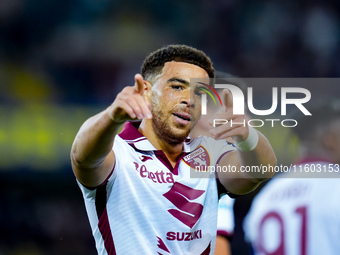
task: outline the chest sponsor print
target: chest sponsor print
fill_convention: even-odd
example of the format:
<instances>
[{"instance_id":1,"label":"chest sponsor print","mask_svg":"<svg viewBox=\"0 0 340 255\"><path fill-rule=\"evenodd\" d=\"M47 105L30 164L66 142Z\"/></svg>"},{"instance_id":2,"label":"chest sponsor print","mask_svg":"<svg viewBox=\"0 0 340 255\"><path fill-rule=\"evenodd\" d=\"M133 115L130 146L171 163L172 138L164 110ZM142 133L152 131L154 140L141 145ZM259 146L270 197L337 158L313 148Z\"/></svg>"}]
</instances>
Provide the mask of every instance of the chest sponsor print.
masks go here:
<instances>
[{"instance_id":1,"label":"chest sponsor print","mask_svg":"<svg viewBox=\"0 0 340 255\"><path fill-rule=\"evenodd\" d=\"M139 174L141 178L147 178L151 180L152 182L157 183L174 183L173 175L172 173L161 170L153 171L149 171L145 164L141 164L141 165L136 162L133 162L134 164L135 169Z\"/></svg>"}]
</instances>

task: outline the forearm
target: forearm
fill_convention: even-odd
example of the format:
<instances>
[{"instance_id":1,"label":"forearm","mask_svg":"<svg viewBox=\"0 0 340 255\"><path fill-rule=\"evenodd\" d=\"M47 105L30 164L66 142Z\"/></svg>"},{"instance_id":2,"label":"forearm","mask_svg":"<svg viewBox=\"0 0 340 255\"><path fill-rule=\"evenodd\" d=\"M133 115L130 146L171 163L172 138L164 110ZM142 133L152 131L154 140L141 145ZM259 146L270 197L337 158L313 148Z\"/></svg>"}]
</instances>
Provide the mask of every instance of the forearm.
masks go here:
<instances>
[{"instance_id":1,"label":"forearm","mask_svg":"<svg viewBox=\"0 0 340 255\"><path fill-rule=\"evenodd\" d=\"M259 170L266 168L269 169L270 166L274 167L276 164L276 157L274 152L269 142L263 134L257 131L259 138L258 143L254 149L254 150L248 152L244 152L240 150L237 151L238 155L238 159L240 163L240 173L246 173L246 176L249 178L259 182L267 179L273 177L273 172L267 171L268 172L262 171L244 171L247 166L257 166L256 169Z\"/></svg>"},{"instance_id":2,"label":"forearm","mask_svg":"<svg viewBox=\"0 0 340 255\"><path fill-rule=\"evenodd\" d=\"M270 166L274 167L276 164L276 157L274 152L269 142L261 133L257 131L259 136L258 142L255 148L251 151L245 152L238 150L223 157L219 164L222 166L226 166L231 165L236 167L236 171L220 172L218 174L220 181L229 192L236 194L244 194L248 193L253 190L263 181L272 177L274 173L271 171L261 171L265 168L270 169Z\"/></svg>"},{"instance_id":3,"label":"forearm","mask_svg":"<svg viewBox=\"0 0 340 255\"><path fill-rule=\"evenodd\" d=\"M139 118L139 119L152 117L149 107L150 103L144 99L144 93L150 84L138 73L135 77L135 85L126 87L119 93L112 104L104 111L87 120L80 129L74 141L71 151L71 155L72 167L76 177L83 184L90 187L95 187L101 184L109 175L114 167L116 160L115 155L112 149L115 137L119 130L121 125L128 120Z\"/></svg>"},{"instance_id":4,"label":"forearm","mask_svg":"<svg viewBox=\"0 0 340 255\"><path fill-rule=\"evenodd\" d=\"M112 149L114 138L118 131L122 123L123 122L114 122L110 116L109 112L110 111L106 110L92 117L85 122L80 129L74 141L71 152L71 158L74 164L76 164L78 168L89 168L89 169L98 167L105 159L106 157Z\"/></svg>"}]
</instances>

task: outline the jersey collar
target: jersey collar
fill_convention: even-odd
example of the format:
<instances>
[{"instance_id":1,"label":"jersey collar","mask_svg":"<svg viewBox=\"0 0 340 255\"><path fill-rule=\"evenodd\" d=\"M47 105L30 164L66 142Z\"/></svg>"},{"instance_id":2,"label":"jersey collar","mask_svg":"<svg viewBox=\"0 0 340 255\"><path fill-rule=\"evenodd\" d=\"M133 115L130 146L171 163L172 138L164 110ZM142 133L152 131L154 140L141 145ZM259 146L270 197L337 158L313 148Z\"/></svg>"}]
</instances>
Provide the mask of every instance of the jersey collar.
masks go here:
<instances>
[{"instance_id":1,"label":"jersey collar","mask_svg":"<svg viewBox=\"0 0 340 255\"><path fill-rule=\"evenodd\" d=\"M119 134L120 137L131 146L135 148L136 149L143 151L157 151L157 150L147 138L141 134L138 130L138 128L141 122L126 122L123 127L122 131ZM192 140L193 139L187 139L185 140L183 148L183 152L189 153L191 151L190 148L190 144Z\"/></svg>"}]
</instances>

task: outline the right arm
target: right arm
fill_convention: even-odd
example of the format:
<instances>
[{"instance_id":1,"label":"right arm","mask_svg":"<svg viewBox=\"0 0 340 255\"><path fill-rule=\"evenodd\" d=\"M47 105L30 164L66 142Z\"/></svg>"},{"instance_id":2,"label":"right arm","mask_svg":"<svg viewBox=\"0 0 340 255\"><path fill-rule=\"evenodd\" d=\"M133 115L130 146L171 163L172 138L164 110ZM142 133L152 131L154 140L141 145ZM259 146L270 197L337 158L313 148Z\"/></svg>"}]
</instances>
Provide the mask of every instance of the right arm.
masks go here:
<instances>
[{"instance_id":1,"label":"right arm","mask_svg":"<svg viewBox=\"0 0 340 255\"><path fill-rule=\"evenodd\" d=\"M125 87L117 96L113 103L105 110L87 120L80 129L74 140L71 151L71 160L73 172L78 180L84 185L90 187L95 187L103 183L112 170L116 159L112 149L115 137L121 126L126 120L133 119L151 118L151 113L149 109L149 104L144 96L148 86L147 82L138 73L135 77L135 85L131 87Z\"/></svg>"}]
</instances>

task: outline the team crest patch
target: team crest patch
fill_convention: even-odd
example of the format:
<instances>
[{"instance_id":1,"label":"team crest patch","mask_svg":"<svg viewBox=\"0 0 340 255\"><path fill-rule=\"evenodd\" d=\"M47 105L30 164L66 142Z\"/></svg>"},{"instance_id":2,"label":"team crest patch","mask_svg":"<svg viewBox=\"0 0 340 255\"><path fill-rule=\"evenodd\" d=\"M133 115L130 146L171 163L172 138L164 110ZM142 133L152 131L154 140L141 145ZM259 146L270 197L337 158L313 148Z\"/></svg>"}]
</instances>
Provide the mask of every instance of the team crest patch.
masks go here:
<instances>
[{"instance_id":1,"label":"team crest patch","mask_svg":"<svg viewBox=\"0 0 340 255\"><path fill-rule=\"evenodd\" d=\"M207 171L208 167L209 165L210 167L210 157L206 149L201 145L200 146L188 155L184 157L183 156L183 161L192 168L196 170L197 171Z\"/></svg>"}]
</instances>

